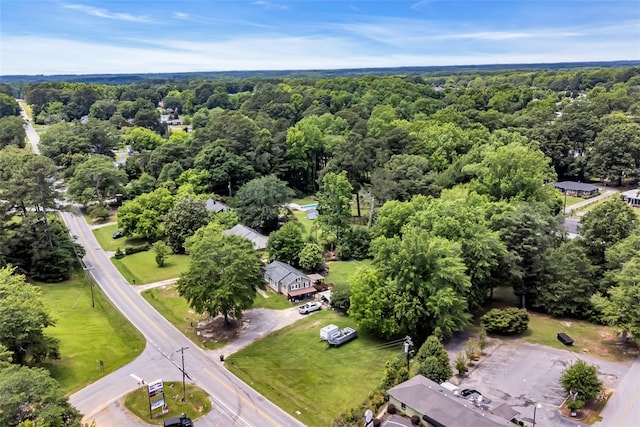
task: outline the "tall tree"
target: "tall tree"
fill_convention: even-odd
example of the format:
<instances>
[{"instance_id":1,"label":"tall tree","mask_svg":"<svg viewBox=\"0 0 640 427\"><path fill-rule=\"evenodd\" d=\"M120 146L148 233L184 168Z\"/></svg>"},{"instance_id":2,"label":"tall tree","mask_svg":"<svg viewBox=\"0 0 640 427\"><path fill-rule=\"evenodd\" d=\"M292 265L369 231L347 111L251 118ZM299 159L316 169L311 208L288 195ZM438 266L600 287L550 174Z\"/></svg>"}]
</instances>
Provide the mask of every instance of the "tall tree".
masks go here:
<instances>
[{"instance_id":1,"label":"tall tree","mask_svg":"<svg viewBox=\"0 0 640 427\"><path fill-rule=\"evenodd\" d=\"M595 265L602 266L605 261L605 254L607 249L631 235L635 229L637 229L640 223L632 208L627 205L620 199L616 198L599 204L593 209L585 214L582 218L580 224L580 233L582 237L581 241L584 246L589 257Z\"/></svg>"},{"instance_id":2,"label":"tall tree","mask_svg":"<svg viewBox=\"0 0 640 427\"><path fill-rule=\"evenodd\" d=\"M163 216L174 206L175 198L167 188L158 188L152 192L141 195L132 200L125 202L118 210L118 226L122 229L124 234L129 236L136 235L151 240L157 240L163 233L162 224L161 224Z\"/></svg>"},{"instance_id":3,"label":"tall tree","mask_svg":"<svg viewBox=\"0 0 640 427\"><path fill-rule=\"evenodd\" d=\"M8 94L4 93L0 93L0 118L11 116L18 116L20 113L20 108L18 103L14 97Z\"/></svg>"},{"instance_id":4,"label":"tall tree","mask_svg":"<svg viewBox=\"0 0 640 427\"><path fill-rule=\"evenodd\" d=\"M227 316L231 315L238 319L242 317L242 311L251 307L256 293L256 286L265 287L261 272L262 264L259 253L255 250L251 242L243 237L232 235L223 235L217 226L208 226L199 230L187 242L187 251L191 256L191 260L188 270L180 275L177 285L177 290L188 302L191 308L198 313L205 313L212 317L222 313L226 324L230 324Z\"/></svg>"},{"instance_id":5,"label":"tall tree","mask_svg":"<svg viewBox=\"0 0 640 427\"><path fill-rule=\"evenodd\" d=\"M465 266L462 260L459 246L441 237L435 237L423 230L409 228L404 230L403 238L379 238L372 242L372 252L374 256L374 270L358 270L351 278L351 303L349 314L365 328L385 337L399 334L408 334L417 339L424 339L438 327L446 337L466 326L470 320L466 296L471 285Z\"/></svg>"},{"instance_id":6,"label":"tall tree","mask_svg":"<svg viewBox=\"0 0 640 427\"><path fill-rule=\"evenodd\" d=\"M24 122L20 117L14 116L0 117L0 149L1 149L8 145L14 145L20 148L24 148L26 135L25 130L23 127Z\"/></svg>"},{"instance_id":7,"label":"tall tree","mask_svg":"<svg viewBox=\"0 0 640 427\"><path fill-rule=\"evenodd\" d=\"M318 210L319 212L318 221L323 229L326 233L335 235L337 244L350 227L351 217L351 207L350 203L353 188L347 178L345 170L338 174L333 173L329 173L324 176L318 198Z\"/></svg>"},{"instance_id":8,"label":"tall tree","mask_svg":"<svg viewBox=\"0 0 640 427\"><path fill-rule=\"evenodd\" d=\"M601 320L619 329L622 334L622 342L626 342L628 334L631 333L635 336L640 335L640 286L638 286L638 278L640 278L640 258L636 257L628 261L623 265L622 269L614 274L615 285L609 289L606 295L598 294L594 295L591 300L594 306L600 313Z\"/></svg>"},{"instance_id":9,"label":"tall tree","mask_svg":"<svg viewBox=\"0 0 640 427\"><path fill-rule=\"evenodd\" d=\"M549 213L547 206L538 204L519 204L514 211L509 211L497 216L493 221L493 228L499 231L501 239L509 251L510 259L508 263L509 279L512 283L515 294L521 298L521 308L525 308L535 300L538 288L542 283L549 258L545 254L550 250L557 247L562 239L562 234L558 220Z\"/></svg>"},{"instance_id":10,"label":"tall tree","mask_svg":"<svg viewBox=\"0 0 640 427\"><path fill-rule=\"evenodd\" d=\"M44 329L55 324L41 299L41 292L37 287L28 283L23 275L15 274L12 267L2 267L0 271L0 343L12 352L13 362L17 364L40 363L46 358L59 358L58 341L44 334Z\"/></svg>"},{"instance_id":11,"label":"tall tree","mask_svg":"<svg viewBox=\"0 0 640 427\"><path fill-rule=\"evenodd\" d=\"M254 179L242 186L236 195L237 206L237 210L240 221L249 226L259 228L263 230L271 230L275 228L277 224L281 206L289 200L293 195L293 191L289 188L285 182L280 180L272 174L268 176Z\"/></svg>"},{"instance_id":12,"label":"tall tree","mask_svg":"<svg viewBox=\"0 0 640 427\"><path fill-rule=\"evenodd\" d=\"M82 415L72 406L57 382L45 368L31 368L24 366L13 366L0 368L0 425L9 427L30 425L46 427L81 427L81 421Z\"/></svg>"},{"instance_id":13,"label":"tall tree","mask_svg":"<svg viewBox=\"0 0 640 427\"><path fill-rule=\"evenodd\" d=\"M84 205L94 202L102 203L107 199L112 198L122 191L123 186L127 181L127 177L125 173L115 167L111 159L105 156L94 156L77 166L72 177L68 182L68 188L67 193L71 199L76 201Z\"/></svg>"},{"instance_id":14,"label":"tall tree","mask_svg":"<svg viewBox=\"0 0 640 427\"><path fill-rule=\"evenodd\" d=\"M169 245L174 253L185 253L184 243L190 237L199 229L208 223L208 214L204 202L188 197L183 197L176 201L174 205L166 214L164 220L165 235L166 235Z\"/></svg>"},{"instance_id":15,"label":"tall tree","mask_svg":"<svg viewBox=\"0 0 640 427\"><path fill-rule=\"evenodd\" d=\"M378 201L385 202L391 200L409 201L414 195L420 194L425 195L438 196L440 189L436 183L436 174L433 170L428 159L419 155L401 154L392 156L390 160L381 168L377 168L373 173L371 178L371 182L373 186L373 194Z\"/></svg>"},{"instance_id":16,"label":"tall tree","mask_svg":"<svg viewBox=\"0 0 640 427\"><path fill-rule=\"evenodd\" d=\"M268 240L267 246L267 250L269 254L269 261L277 260L287 263L296 267L300 266L299 262L301 253L305 245L304 239L299 225L294 222L288 222L278 230L271 233Z\"/></svg>"},{"instance_id":17,"label":"tall tree","mask_svg":"<svg viewBox=\"0 0 640 427\"><path fill-rule=\"evenodd\" d=\"M622 179L625 177L633 177L637 176L637 169L640 165L640 126L636 123L619 123L608 126L601 131L595 139L593 150L589 151L588 169L593 176L611 180L618 186L622 185Z\"/></svg>"},{"instance_id":18,"label":"tall tree","mask_svg":"<svg viewBox=\"0 0 640 427\"><path fill-rule=\"evenodd\" d=\"M599 379L596 365L588 365L584 360L580 359L574 363L563 371L560 382L567 393L571 392L576 393L578 398L584 401L592 400L602 389L602 383Z\"/></svg>"}]
</instances>

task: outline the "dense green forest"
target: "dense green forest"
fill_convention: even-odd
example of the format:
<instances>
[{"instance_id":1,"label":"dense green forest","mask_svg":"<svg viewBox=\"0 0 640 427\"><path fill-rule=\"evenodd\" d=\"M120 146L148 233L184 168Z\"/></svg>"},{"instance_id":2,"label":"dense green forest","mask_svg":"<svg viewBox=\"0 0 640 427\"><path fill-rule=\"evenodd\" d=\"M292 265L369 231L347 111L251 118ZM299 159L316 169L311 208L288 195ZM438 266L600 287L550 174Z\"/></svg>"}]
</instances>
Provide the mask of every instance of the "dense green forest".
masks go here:
<instances>
[{"instance_id":1,"label":"dense green forest","mask_svg":"<svg viewBox=\"0 0 640 427\"><path fill-rule=\"evenodd\" d=\"M182 253L194 247L196 230L212 222L198 234L229 245L218 233L240 221L271 235L270 256L312 270L322 267L322 252L337 258L373 258L372 267L357 270L348 287L334 290L343 307L361 326L385 338L409 334L421 342L434 332L445 338L466 327L485 307L495 287L511 287L524 307L548 313L612 323L623 332L640 332L640 296L634 284L640 264L640 234L636 212L617 198L600 204L581 219L581 237L570 241L561 225L563 200L551 183L565 179L613 186L634 185L640 171L640 67L614 67L555 70L457 70L451 73L320 77L259 77L153 81L117 85L71 82L50 82L0 86L0 190L2 202L0 265L10 264L27 276L49 281L62 280L71 274L74 258L81 252L47 212L57 207L59 177L67 179L67 197L89 208L97 216L106 214L106 202L117 197L125 200L118 212L118 224L125 235L166 242L173 252ZM278 207L293 197L313 196L318 200L320 234L306 241L285 220L294 220ZM20 92L42 132L40 157L27 153L14 94ZM233 213L205 214L203 199L220 198L236 209ZM235 312L241 303L225 302L224 314ZM127 153L126 160L115 164L116 152ZM222 301L206 302L216 311ZM252 300L243 295L242 309Z\"/></svg>"}]
</instances>

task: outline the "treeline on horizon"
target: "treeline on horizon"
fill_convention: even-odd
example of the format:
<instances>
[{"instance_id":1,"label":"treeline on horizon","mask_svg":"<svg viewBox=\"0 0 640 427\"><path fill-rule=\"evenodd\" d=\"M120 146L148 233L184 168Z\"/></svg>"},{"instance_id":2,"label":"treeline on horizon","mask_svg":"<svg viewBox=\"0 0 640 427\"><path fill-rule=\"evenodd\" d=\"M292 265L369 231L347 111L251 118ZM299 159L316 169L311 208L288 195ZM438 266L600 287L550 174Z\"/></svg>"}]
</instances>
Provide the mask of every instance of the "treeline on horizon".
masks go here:
<instances>
[{"instance_id":1,"label":"treeline on horizon","mask_svg":"<svg viewBox=\"0 0 640 427\"><path fill-rule=\"evenodd\" d=\"M427 75L433 77L472 73L484 75L517 71L568 71L580 69L585 71L589 69L615 67L632 67L640 65L640 60L622 60L621 61L544 63L536 64L497 64L475 65L433 66L367 68L320 69L300 70L270 70L174 72L160 73L116 73L102 74L0 75L0 83L5 83L17 86L29 83L50 82L76 82L110 84L116 85L151 81L155 83L180 80L212 80L270 78L317 78L340 77L359 77L369 75L385 76L400 75Z\"/></svg>"}]
</instances>

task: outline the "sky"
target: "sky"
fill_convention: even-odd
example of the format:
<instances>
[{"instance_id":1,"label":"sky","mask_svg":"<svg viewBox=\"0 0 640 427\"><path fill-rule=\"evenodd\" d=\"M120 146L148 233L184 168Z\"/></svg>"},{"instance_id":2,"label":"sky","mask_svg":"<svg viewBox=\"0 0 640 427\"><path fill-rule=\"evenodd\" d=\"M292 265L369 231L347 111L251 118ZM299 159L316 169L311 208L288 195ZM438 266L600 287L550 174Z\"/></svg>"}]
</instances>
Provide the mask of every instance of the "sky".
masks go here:
<instances>
[{"instance_id":1,"label":"sky","mask_svg":"<svg viewBox=\"0 0 640 427\"><path fill-rule=\"evenodd\" d=\"M425 0L421 1L387 0L368 1L350 0L101 0L0 0L0 75L139 73L250 70L288 70L531 63L630 60L640 60L640 0Z\"/></svg>"}]
</instances>

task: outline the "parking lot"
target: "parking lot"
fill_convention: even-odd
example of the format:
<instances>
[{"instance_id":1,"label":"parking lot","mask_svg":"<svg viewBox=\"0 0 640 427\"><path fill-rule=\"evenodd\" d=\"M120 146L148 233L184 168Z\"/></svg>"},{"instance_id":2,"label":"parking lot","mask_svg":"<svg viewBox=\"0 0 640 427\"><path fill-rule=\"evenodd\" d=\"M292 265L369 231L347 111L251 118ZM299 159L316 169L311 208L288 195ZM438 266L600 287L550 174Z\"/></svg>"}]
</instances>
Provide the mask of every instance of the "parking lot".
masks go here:
<instances>
[{"instance_id":1,"label":"parking lot","mask_svg":"<svg viewBox=\"0 0 640 427\"><path fill-rule=\"evenodd\" d=\"M548 426L578 425L559 414L558 408L566 396L559 382L563 370L579 358L597 366L601 378L605 387L614 388L630 367L630 362L619 363L604 361L591 356L514 340L514 341L494 341L494 345L488 349L487 353L460 383L460 389L471 388L478 390L492 400L491 409L505 402L521 414L520 420L529 422L533 420L534 408L537 403L542 404L542 408L536 411L536 425L543 427Z\"/></svg>"}]
</instances>

